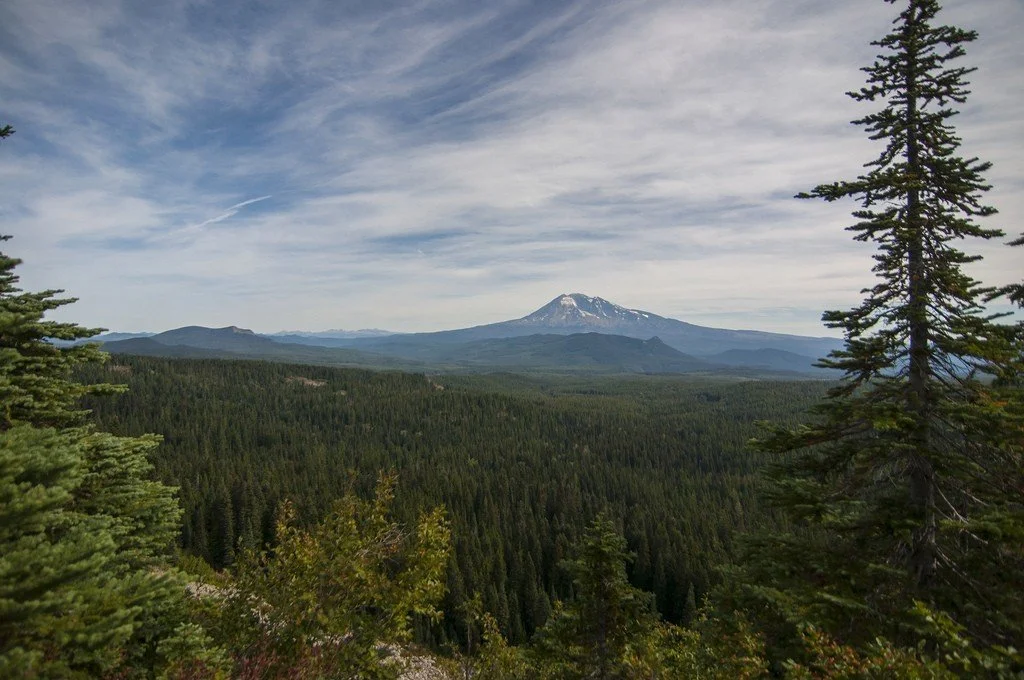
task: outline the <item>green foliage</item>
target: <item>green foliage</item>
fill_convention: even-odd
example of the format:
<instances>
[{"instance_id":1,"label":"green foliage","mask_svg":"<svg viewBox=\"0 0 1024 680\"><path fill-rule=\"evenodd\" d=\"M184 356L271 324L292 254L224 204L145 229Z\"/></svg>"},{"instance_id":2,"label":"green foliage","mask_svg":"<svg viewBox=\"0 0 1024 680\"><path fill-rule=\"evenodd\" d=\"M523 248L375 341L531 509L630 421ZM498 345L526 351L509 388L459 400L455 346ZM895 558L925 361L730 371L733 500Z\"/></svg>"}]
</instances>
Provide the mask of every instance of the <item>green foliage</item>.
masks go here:
<instances>
[{"instance_id":1,"label":"green foliage","mask_svg":"<svg viewBox=\"0 0 1024 680\"><path fill-rule=\"evenodd\" d=\"M875 678L879 680L898 678L909 680L935 680L958 677L950 669L939 663L929 660L914 649L906 650L898 649L881 639L875 641L863 652L839 643L813 626L805 625L800 629L801 638L806 647L806 655L811 659L805 663L787 662L786 667L786 677L795 680L847 680Z\"/></svg>"},{"instance_id":2,"label":"green foliage","mask_svg":"<svg viewBox=\"0 0 1024 680\"><path fill-rule=\"evenodd\" d=\"M637 555L627 569L631 584L653 593L659 610L668 622L685 621L689 590L696 605L716 580L715 567L731 558L734 530L778 526L757 498L756 461L743 449L760 418L790 421L825 392L824 383L731 381L673 377L585 378L499 375L445 377L239 361L172 359L118 356L106 365L80 371L89 382L127 381L131 390L113 399L89 399L98 426L126 436L158 431L166 438L153 457L159 479L178 486L185 511L181 547L222 569L240 542L254 546L273 541L276 510L283 497L294 501L298 524L308 527L328 513L333 501L353 486L361 495L371 493L379 469L395 469L403 483L393 507L397 520L412 524L422 510L443 504L448 510L454 540L440 626L417 629L418 640L443 648L453 642L465 646L467 624L464 603L476 591L512 645L524 642L549 618L553 600L571 598L571 578L559 567L596 513L604 507L620 517L629 549Z\"/></svg>"},{"instance_id":3,"label":"green foliage","mask_svg":"<svg viewBox=\"0 0 1024 680\"><path fill-rule=\"evenodd\" d=\"M73 494L80 488L85 472L80 449L56 432L22 425L0 434L0 568L0 674L4 677L85 677L91 672L107 672L119 663L120 649L131 635L138 611L121 607L128 604L109 587L120 585L106 572L114 561L114 544L107 517L82 515L72 508Z\"/></svg>"},{"instance_id":4,"label":"green foliage","mask_svg":"<svg viewBox=\"0 0 1024 680\"><path fill-rule=\"evenodd\" d=\"M483 679L490 680L532 680L538 676L539 672L523 648L510 646L502 634L494 617L481 611L482 601L478 593L469 602L474 603L468 622L470 630L479 625L481 641L477 648L467 644L468 652L464 654L456 650L453 658L444 667L449 676L461 680Z\"/></svg>"},{"instance_id":5,"label":"green foliage","mask_svg":"<svg viewBox=\"0 0 1024 680\"><path fill-rule=\"evenodd\" d=\"M75 324L44 320L44 314L76 300L56 297L63 291L49 290L37 293L25 293L15 286L20 278L13 271L22 261L0 252L0 430L8 429L18 423L30 423L37 426L63 427L80 424L85 413L76 406L83 395L109 393L115 389L111 385L99 383L88 386L68 380L71 369L84 363L101 362L103 355L94 344L60 348L47 339L71 341L89 337L103 330L84 328ZM0 236L0 243L7 240L10 236Z\"/></svg>"},{"instance_id":6,"label":"green foliage","mask_svg":"<svg viewBox=\"0 0 1024 680\"><path fill-rule=\"evenodd\" d=\"M71 368L103 359L95 346L70 347L53 345L48 339L74 340L94 333L74 324L45 321L44 314L71 301L55 297L60 291L24 293L17 289L16 260L0 253L0 675L7 677L148 677L168 661L158 650L161 641L174 637L187 618L184 583L169 566L170 551L179 525L180 511L171 488L147 478L152 471L146 456L158 439L116 437L85 426L78 401L83 395L112 392L110 384L82 385L70 379Z\"/></svg>"},{"instance_id":7,"label":"green foliage","mask_svg":"<svg viewBox=\"0 0 1024 680\"><path fill-rule=\"evenodd\" d=\"M205 560L198 556L186 553L179 553L175 560L175 566L193 582L217 586L224 586L227 582L226 576L222 572L218 572Z\"/></svg>"},{"instance_id":8,"label":"green foliage","mask_svg":"<svg viewBox=\"0 0 1024 680\"><path fill-rule=\"evenodd\" d=\"M982 647L1019 645L1024 637L1024 592L1008 585L1024 581L1024 443L1020 385L1021 333L985 314L982 304L991 293L962 270L977 258L957 248L964 238L997 238L1003 232L978 226L976 220L996 212L981 202L988 163L957 156L960 141L950 123L954 104L966 102L968 68L953 66L975 33L932 23L940 9L936 0L906 0L890 34L875 43L882 52L868 69L867 86L849 95L861 102L882 102L882 108L855 122L886 147L857 179L822 185L802 197L859 200L854 240L874 243L877 282L854 310L826 312L826 324L844 330L846 344L821 363L844 371L844 378L817 410L818 420L799 429L776 428L758 444L765 451L785 454L771 476L770 501L787 514L797 531L755 539L746 557L749 607L794 624L810 620L843 643L869 647L878 635L912 647L924 636L937 645L933 635L917 627L914 602L921 601L963 627L965 636Z\"/></svg>"},{"instance_id":9,"label":"green foliage","mask_svg":"<svg viewBox=\"0 0 1024 680\"><path fill-rule=\"evenodd\" d=\"M705 611L695 621L691 628L664 626L660 627L656 645L661 654L666 678L702 678L728 680L747 680L768 677L768 665L763 638L758 634L742 615L730 612L723 616L711 616Z\"/></svg>"},{"instance_id":10,"label":"green foliage","mask_svg":"<svg viewBox=\"0 0 1024 680\"><path fill-rule=\"evenodd\" d=\"M173 633L161 639L157 647L157 653L164 662L163 668L158 675L159 680L228 680L232 666L227 651L216 645L206 630L196 623L184 622L174 629Z\"/></svg>"},{"instance_id":11,"label":"green foliage","mask_svg":"<svg viewBox=\"0 0 1024 680\"><path fill-rule=\"evenodd\" d=\"M207 612L217 636L236 655L236 672L247 677L266 677L388 678L397 676L398 664L382 663L382 649L410 641L413 617L438 618L436 606L444 591L444 569L450 549L450 534L442 508L421 515L414 531L407 531L391 518L394 478L382 476L372 501L364 501L351 492L336 502L330 515L309 531L296 527L293 507L283 503L277 529L277 543L272 551L253 548L242 551L233 570L233 579L226 588L208 597Z\"/></svg>"},{"instance_id":12,"label":"green foliage","mask_svg":"<svg viewBox=\"0 0 1024 680\"><path fill-rule=\"evenodd\" d=\"M550 619L537 635L533 650L547 678L633 678L648 677L654 660L653 637L658 620L652 596L630 585L627 579L625 565L629 557L625 540L610 520L601 515L589 527L578 549L578 557L565 563L572 580L575 598L566 604L558 603Z\"/></svg>"},{"instance_id":13,"label":"green foliage","mask_svg":"<svg viewBox=\"0 0 1024 680\"><path fill-rule=\"evenodd\" d=\"M509 651L500 637L485 643L476 665L470 666L483 677L490 677L481 669L496 667L503 670L494 677L525 677L561 680L576 678L673 680L683 678L749 679L767 677L768 665L763 639L740 614L713 617L703 610L688 629L662 622L654 611L651 595L631 586L626 579L625 568L629 558L623 537L609 520L601 515L590 526L577 548L577 557L564 563L573 578L574 595L567 603L558 603L550 620L538 632L524 656ZM495 657L505 665L493 664Z\"/></svg>"},{"instance_id":14,"label":"green foliage","mask_svg":"<svg viewBox=\"0 0 1024 680\"><path fill-rule=\"evenodd\" d=\"M75 507L78 511L92 515L107 515L110 519L110 532L116 543L118 558L134 569L147 568L166 564L172 547L180 530L181 512L173 488L149 479L153 467L147 457L161 440L153 435L141 437L118 437L107 433L90 431L82 435L80 440L86 471L76 497Z\"/></svg>"}]
</instances>

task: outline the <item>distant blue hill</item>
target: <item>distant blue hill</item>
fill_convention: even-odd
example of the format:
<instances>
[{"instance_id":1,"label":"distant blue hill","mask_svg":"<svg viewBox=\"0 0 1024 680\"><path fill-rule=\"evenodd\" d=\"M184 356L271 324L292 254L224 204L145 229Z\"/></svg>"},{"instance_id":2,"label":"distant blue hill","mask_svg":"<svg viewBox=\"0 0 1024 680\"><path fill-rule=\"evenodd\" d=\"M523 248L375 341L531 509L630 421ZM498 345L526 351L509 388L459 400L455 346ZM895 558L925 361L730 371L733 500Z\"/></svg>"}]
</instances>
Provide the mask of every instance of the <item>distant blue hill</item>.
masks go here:
<instances>
[{"instance_id":1,"label":"distant blue hill","mask_svg":"<svg viewBox=\"0 0 1024 680\"><path fill-rule=\"evenodd\" d=\"M153 335L103 343L101 348L110 353L155 356L205 358L251 359L323 365L358 366L420 370L424 368L421 363L352 349L323 347L275 342L269 338L238 327L212 328L189 326Z\"/></svg>"},{"instance_id":2,"label":"distant blue hill","mask_svg":"<svg viewBox=\"0 0 1024 680\"><path fill-rule=\"evenodd\" d=\"M766 348L754 350L733 349L709 356L707 360L722 364L732 366L752 368L760 368L779 371L791 371L805 373L819 373L824 376L839 377L834 370L815 367L817 358L797 354L783 350Z\"/></svg>"}]
</instances>

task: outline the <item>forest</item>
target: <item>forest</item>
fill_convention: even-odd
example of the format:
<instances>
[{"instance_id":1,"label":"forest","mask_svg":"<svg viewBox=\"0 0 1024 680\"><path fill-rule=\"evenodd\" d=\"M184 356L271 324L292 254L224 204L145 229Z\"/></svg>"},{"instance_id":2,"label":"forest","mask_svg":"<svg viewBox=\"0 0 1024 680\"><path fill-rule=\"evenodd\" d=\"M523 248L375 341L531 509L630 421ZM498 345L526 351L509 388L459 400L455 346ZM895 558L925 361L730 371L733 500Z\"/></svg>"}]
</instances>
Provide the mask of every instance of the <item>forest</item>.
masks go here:
<instances>
[{"instance_id":1,"label":"forest","mask_svg":"<svg viewBox=\"0 0 1024 680\"><path fill-rule=\"evenodd\" d=\"M219 569L231 565L236 545L271 541L279 502L288 498L308 523L322 517L335 499L350 490L366 495L381 470L397 473L396 517L408 523L426 508L444 505L453 529L453 553L448 568L443 626L435 644L464 639L464 601L477 591L511 642L525 642L548 617L554 600L568 598L572 588L560 565L591 519L604 510L621 521L629 549L638 556L630 568L631 583L653 593L664 618L685 623L716 578L714 570L732 554L735 532L775 526L757 499L755 472L760 466L745 444L756 432L755 421L792 422L825 393L823 382L776 382L645 377L599 378L495 376L425 376L242 361L167 359L121 356L79 374L84 382L120 382L129 386L124 395L87 399L98 428L125 436L160 434L164 441L152 458L159 480L178 488L184 514L181 546Z\"/></svg>"},{"instance_id":2,"label":"forest","mask_svg":"<svg viewBox=\"0 0 1024 680\"><path fill-rule=\"evenodd\" d=\"M854 308L824 312L825 325L842 333L845 343L819 362L842 377L827 383L668 376L432 375L242 361L109 356L85 340L101 331L50 317L74 301L53 290L26 292L19 288L18 259L0 252L0 678L437 678L542 680L720 678L1024 678L1024 429L1024 321L991 310L1024 305L1024 283L982 284L964 270L979 258L959 248L965 241L1004 239L1002 230L980 226L996 210L983 202L989 163L960 156L952 106L966 102L968 68L955 65L976 33L938 23L936 0L892 0L901 9L853 100L876 107L855 123L885 147L851 179L820 184L797 198L855 202L853 239L874 249L874 284Z\"/></svg>"}]
</instances>

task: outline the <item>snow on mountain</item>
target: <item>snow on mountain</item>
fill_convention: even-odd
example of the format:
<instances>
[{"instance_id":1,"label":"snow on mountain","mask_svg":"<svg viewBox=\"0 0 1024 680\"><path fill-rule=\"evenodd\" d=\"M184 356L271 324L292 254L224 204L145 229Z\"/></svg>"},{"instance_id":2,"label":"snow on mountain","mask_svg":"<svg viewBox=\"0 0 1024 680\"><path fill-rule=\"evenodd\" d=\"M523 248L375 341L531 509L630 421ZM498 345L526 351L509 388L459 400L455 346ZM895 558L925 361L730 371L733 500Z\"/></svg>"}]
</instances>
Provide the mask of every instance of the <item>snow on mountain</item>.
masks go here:
<instances>
[{"instance_id":1,"label":"snow on mountain","mask_svg":"<svg viewBox=\"0 0 1024 680\"><path fill-rule=\"evenodd\" d=\"M638 310L625 308L599 297L593 297L578 293L560 295L544 306L531 314L509 323L524 325L541 325L551 327L590 327L596 329L608 328L654 320L662 320L662 317Z\"/></svg>"},{"instance_id":2,"label":"snow on mountain","mask_svg":"<svg viewBox=\"0 0 1024 680\"><path fill-rule=\"evenodd\" d=\"M474 338L515 336L537 333L556 333L561 334L594 332L646 339L655 336L678 351L697 356L707 356L730 349L754 350L761 349L775 349L815 358L823 356L839 345L840 341L831 338L799 336L758 331L722 329L699 326L641 310L625 308L602 298L574 293L560 295L533 313L516 320L466 329Z\"/></svg>"}]
</instances>

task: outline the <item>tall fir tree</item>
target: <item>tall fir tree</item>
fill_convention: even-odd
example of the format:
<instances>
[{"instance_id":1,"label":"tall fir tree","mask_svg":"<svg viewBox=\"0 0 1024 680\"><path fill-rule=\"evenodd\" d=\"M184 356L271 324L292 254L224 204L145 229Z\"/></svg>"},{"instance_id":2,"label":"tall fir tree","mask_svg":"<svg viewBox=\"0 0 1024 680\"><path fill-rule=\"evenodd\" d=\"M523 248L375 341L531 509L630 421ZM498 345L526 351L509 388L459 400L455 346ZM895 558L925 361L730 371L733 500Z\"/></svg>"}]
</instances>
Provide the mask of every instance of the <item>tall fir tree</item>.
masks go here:
<instances>
[{"instance_id":1,"label":"tall fir tree","mask_svg":"<svg viewBox=\"0 0 1024 680\"><path fill-rule=\"evenodd\" d=\"M875 286L865 290L865 300L852 310L825 312L826 325L843 330L846 344L821 363L843 372L843 378L816 410L816 422L796 429L774 428L758 445L765 451L784 454L771 475L769 498L801 527L796 533L753 540L748 558L755 599L789 619L815 621L843 640L866 643L878 635L912 643L923 635L920 603L954 627L963 627L968 640L990 649L1021 646L1024 629L1024 596L1009 584L1024 582L1024 487L1019 372L1021 351L1019 334L987 313L982 305L992 292L964 272L964 266L981 258L959 250L963 239L995 239L1003 233L977 224L997 211L981 202L989 163L957 155L961 142L950 122L968 96L966 77L973 69L954 65L976 33L934 23L941 6L934 0L899 0L903 8L888 35L873 44L881 49L862 89L848 94L858 102L881 103L882 108L854 122L886 146L856 179L821 185L799 198L853 199L861 204L849 229L857 241L875 244Z\"/></svg>"}]
</instances>

